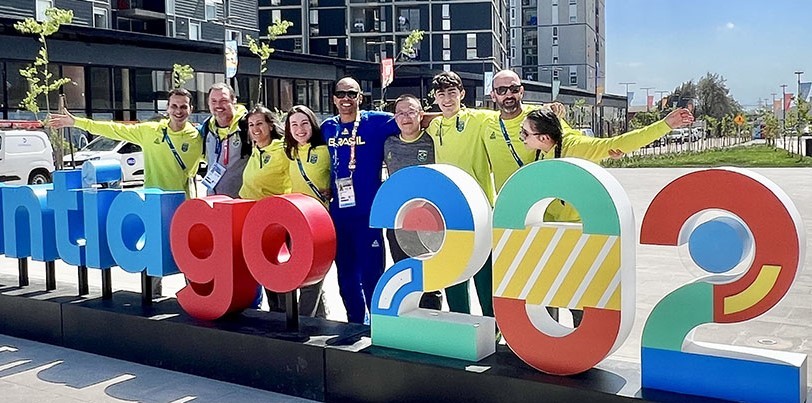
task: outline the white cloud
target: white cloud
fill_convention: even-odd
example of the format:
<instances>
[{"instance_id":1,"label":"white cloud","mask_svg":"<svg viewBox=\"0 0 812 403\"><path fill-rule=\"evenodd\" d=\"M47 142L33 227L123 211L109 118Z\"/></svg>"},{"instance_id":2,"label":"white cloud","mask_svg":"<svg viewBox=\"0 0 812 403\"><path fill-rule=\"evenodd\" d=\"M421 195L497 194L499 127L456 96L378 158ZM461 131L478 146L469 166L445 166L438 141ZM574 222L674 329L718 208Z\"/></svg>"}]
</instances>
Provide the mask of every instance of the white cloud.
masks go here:
<instances>
[{"instance_id":1,"label":"white cloud","mask_svg":"<svg viewBox=\"0 0 812 403\"><path fill-rule=\"evenodd\" d=\"M735 24L733 22L729 22L725 24L725 28L729 30L731 30L735 28Z\"/></svg>"}]
</instances>

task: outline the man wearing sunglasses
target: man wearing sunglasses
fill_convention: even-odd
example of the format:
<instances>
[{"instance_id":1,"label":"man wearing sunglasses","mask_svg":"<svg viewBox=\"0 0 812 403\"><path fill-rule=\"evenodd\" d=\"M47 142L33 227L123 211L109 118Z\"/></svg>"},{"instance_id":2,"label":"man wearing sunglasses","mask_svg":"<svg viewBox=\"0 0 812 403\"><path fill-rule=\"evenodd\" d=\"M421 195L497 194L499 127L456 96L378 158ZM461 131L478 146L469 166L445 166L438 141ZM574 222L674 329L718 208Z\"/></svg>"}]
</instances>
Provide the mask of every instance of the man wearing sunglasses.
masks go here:
<instances>
[{"instance_id":1,"label":"man wearing sunglasses","mask_svg":"<svg viewBox=\"0 0 812 403\"><path fill-rule=\"evenodd\" d=\"M336 261L339 288L347 313L348 323L363 323L366 311L370 306L374 289L385 268L383 237L381 229L369 228L369 216L372 202L382 182L382 173L384 142L388 137L400 133L392 113L359 110L363 99L358 81L348 77L337 82L333 94L333 101L339 114L324 121L321 126L321 131L328 148L332 162L331 167L331 189L333 198L328 206L336 229L337 241Z\"/></svg>"},{"instance_id":2,"label":"man wearing sunglasses","mask_svg":"<svg viewBox=\"0 0 812 403\"><path fill-rule=\"evenodd\" d=\"M526 149L522 144L519 138L521 125L527 115L533 110L538 109L538 105L524 105L522 102L524 94L524 88L518 75L510 70L503 70L495 73L492 84L491 99L496 103L499 109L499 114L490 121L490 127L483 138L494 176L495 188L498 192L510 176L523 165L534 161L536 155L535 151ZM563 118L564 106L558 102L549 105L559 118ZM565 132L569 133L573 130L561 119Z\"/></svg>"}]
</instances>

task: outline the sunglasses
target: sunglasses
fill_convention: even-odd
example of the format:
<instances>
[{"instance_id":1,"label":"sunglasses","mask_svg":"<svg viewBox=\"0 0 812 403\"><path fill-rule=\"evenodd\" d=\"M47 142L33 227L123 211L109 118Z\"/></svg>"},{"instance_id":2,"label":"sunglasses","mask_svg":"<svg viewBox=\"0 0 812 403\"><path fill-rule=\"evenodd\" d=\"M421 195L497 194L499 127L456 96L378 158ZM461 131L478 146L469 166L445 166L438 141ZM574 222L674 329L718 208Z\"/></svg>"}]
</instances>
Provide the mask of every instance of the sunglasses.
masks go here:
<instances>
[{"instance_id":1,"label":"sunglasses","mask_svg":"<svg viewBox=\"0 0 812 403\"><path fill-rule=\"evenodd\" d=\"M522 89L522 85L510 85L512 86L507 86L497 87L494 89L498 96L499 95L505 95L508 91L508 89L511 93L516 94Z\"/></svg>"},{"instance_id":2,"label":"sunglasses","mask_svg":"<svg viewBox=\"0 0 812 403\"><path fill-rule=\"evenodd\" d=\"M528 132L523 128L521 129L520 130L519 137L520 141L524 142L529 136L541 136L542 134L543 133L538 133Z\"/></svg>"},{"instance_id":3,"label":"sunglasses","mask_svg":"<svg viewBox=\"0 0 812 403\"><path fill-rule=\"evenodd\" d=\"M355 99L358 97L359 93L358 91L349 91L337 90L339 91L334 91L334 92L333 96L340 99L343 98L347 97L351 99Z\"/></svg>"}]
</instances>

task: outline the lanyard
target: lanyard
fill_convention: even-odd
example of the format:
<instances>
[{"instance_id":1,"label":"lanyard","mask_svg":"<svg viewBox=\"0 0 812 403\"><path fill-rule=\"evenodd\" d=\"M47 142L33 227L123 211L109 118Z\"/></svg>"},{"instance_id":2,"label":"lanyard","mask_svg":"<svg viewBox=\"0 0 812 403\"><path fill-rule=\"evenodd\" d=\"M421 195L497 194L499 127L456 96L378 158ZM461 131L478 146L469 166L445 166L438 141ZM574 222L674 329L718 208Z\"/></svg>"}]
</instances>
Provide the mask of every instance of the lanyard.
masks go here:
<instances>
[{"instance_id":1,"label":"lanyard","mask_svg":"<svg viewBox=\"0 0 812 403\"><path fill-rule=\"evenodd\" d=\"M221 153L225 147L225 154L223 157L223 165L227 167L229 160L229 140L232 135L226 135L225 139L221 139L218 132L216 131L211 132L214 136L217 141L215 148L215 153L216 155L215 162L219 162ZM223 148L223 142L225 142L225 146Z\"/></svg>"},{"instance_id":2,"label":"lanyard","mask_svg":"<svg viewBox=\"0 0 812 403\"><path fill-rule=\"evenodd\" d=\"M304 169L301 161L298 154L298 150L297 149L296 161L301 175L307 184L313 192L318 198L320 200L325 203L330 201L325 198L317 187L313 183L307 175ZM308 149L308 157L312 149L312 147Z\"/></svg>"},{"instance_id":3,"label":"lanyard","mask_svg":"<svg viewBox=\"0 0 812 403\"><path fill-rule=\"evenodd\" d=\"M348 164L348 168L350 172L350 178L355 170L357 161L355 152L356 140L357 133L360 123L361 115L361 111L358 111L353 126L350 137L351 138L350 145L350 160ZM338 154L338 147L336 146L333 160L334 168L337 173L338 170L339 161ZM341 124L340 117L337 117L339 131L336 137L338 137L341 133Z\"/></svg>"},{"instance_id":4,"label":"lanyard","mask_svg":"<svg viewBox=\"0 0 812 403\"><path fill-rule=\"evenodd\" d=\"M499 121L501 130L505 141L513 157L520 168L525 164L522 161L519 157L510 139L504 122L500 116ZM536 160L538 160L539 154L537 151L536 156Z\"/></svg>"},{"instance_id":5,"label":"lanyard","mask_svg":"<svg viewBox=\"0 0 812 403\"><path fill-rule=\"evenodd\" d=\"M263 155L265 152L266 151L257 146L257 148L259 155L259 168L262 169L264 164L263 161Z\"/></svg>"},{"instance_id":6,"label":"lanyard","mask_svg":"<svg viewBox=\"0 0 812 403\"><path fill-rule=\"evenodd\" d=\"M171 139L168 135L167 128L163 128L163 141L166 142L169 148L173 154L176 161L180 167L182 171L186 171L186 164L185 164L175 148Z\"/></svg>"},{"instance_id":7,"label":"lanyard","mask_svg":"<svg viewBox=\"0 0 812 403\"><path fill-rule=\"evenodd\" d=\"M444 124L444 118L441 117L440 126L438 134L439 140L439 145L442 146L443 144L442 138L443 134ZM460 111L458 111L456 118L455 125L455 127L459 133L462 131L460 127L460 117L459 115Z\"/></svg>"}]
</instances>

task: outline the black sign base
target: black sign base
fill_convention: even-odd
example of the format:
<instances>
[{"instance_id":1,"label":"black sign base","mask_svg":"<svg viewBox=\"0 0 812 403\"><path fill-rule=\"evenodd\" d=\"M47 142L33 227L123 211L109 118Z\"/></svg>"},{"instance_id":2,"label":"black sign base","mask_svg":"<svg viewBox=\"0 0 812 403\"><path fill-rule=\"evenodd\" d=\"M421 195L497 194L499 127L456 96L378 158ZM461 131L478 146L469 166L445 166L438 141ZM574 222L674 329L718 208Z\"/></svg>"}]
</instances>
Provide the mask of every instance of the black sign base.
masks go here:
<instances>
[{"instance_id":1,"label":"black sign base","mask_svg":"<svg viewBox=\"0 0 812 403\"><path fill-rule=\"evenodd\" d=\"M118 291L109 299L94 299L63 306L63 318L64 346L75 349L163 368L315 400L324 400L324 346L329 343L367 333L369 327L301 317L299 331L294 333L286 331L285 314L247 310L240 314L214 322L196 320L186 315L175 299L158 300L149 305L143 305L139 293Z\"/></svg>"}]
</instances>

